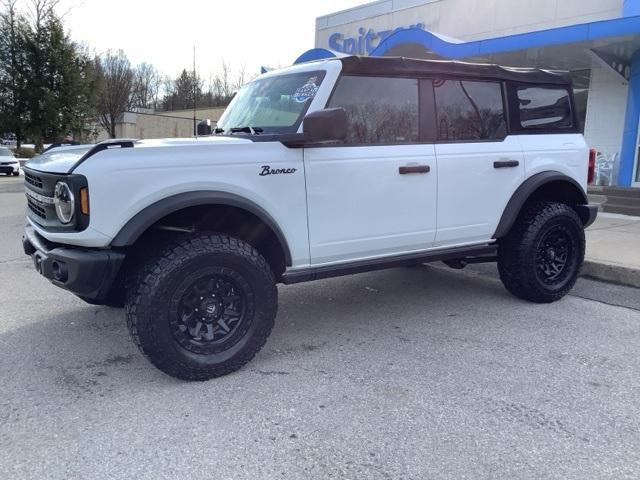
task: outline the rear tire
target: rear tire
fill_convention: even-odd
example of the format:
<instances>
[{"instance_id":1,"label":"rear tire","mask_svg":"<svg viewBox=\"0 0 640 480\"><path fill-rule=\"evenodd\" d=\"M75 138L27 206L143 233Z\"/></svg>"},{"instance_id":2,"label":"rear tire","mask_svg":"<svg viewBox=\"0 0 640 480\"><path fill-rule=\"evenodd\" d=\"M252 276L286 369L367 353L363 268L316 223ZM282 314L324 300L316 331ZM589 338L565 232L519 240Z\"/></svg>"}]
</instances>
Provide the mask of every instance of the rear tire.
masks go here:
<instances>
[{"instance_id":1,"label":"rear tire","mask_svg":"<svg viewBox=\"0 0 640 480\"><path fill-rule=\"evenodd\" d=\"M584 259L585 245L585 238L583 225L576 212L569 205L553 202L538 202L528 206L520 216L507 236L500 240L498 254L498 270L502 282L508 291L517 297L536 303L551 303L565 296L574 286Z\"/></svg>"},{"instance_id":2,"label":"rear tire","mask_svg":"<svg viewBox=\"0 0 640 480\"><path fill-rule=\"evenodd\" d=\"M239 369L253 358L265 343L272 329L277 310L277 291L273 274L266 260L250 245L238 239L222 235L200 235L176 242L140 267L132 277L127 288L126 313L129 330L140 351L158 368L169 375L186 380L205 380L227 374Z\"/></svg>"}]
</instances>

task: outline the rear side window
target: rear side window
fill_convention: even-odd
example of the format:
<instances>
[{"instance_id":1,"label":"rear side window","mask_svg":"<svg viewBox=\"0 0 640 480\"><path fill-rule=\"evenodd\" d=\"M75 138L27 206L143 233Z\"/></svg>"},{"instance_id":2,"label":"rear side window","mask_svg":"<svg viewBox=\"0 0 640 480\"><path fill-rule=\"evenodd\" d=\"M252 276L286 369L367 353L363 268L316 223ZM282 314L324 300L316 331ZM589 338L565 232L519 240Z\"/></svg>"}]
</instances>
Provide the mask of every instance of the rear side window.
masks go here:
<instances>
[{"instance_id":1,"label":"rear side window","mask_svg":"<svg viewBox=\"0 0 640 480\"><path fill-rule=\"evenodd\" d=\"M548 87L519 86L517 89L517 95L519 107L520 123L521 127L527 129L545 129L568 128L573 127L573 118L570 95L566 88Z\"/></svg>"},{"instance_id":2,"label":"rear side window","mask_svg":"<svg viewBox=\"0 0 640 480\"><path fill-rule=\"evenodd\" d=\"M435 90L437 122L438 140L447 141L502 140L507 135L507 126L505 118L501 84L497 82L481 82L465 80L433 80L433 86Z\"/></svg>"},{"instance_id":3,"label":"rear side window","mask_svg":"<svg viewBox=\"0 0 640 480\"><path fill-rule=\"evenodd\" d=\"M460 141L501 140L505 138L507 132L505 119L502 86L500 82L489 82L458 80L434 80L434 86L437 118L437 140L442 141Z\"/></svg>"},{"instance_id":4,"label":"rear side window","mask_svg":"<svg viewBox=\"0 0 640 480\"><path fill-rule=\"evenodd\" d=\"M342 107L346 109L348 120L348 134L345 143L354 145L361 144L392 144L418 142L419 136L419 104L418 83L417 79L377 77L342 76L327 107Z\"/></svg>"}]
</instances>

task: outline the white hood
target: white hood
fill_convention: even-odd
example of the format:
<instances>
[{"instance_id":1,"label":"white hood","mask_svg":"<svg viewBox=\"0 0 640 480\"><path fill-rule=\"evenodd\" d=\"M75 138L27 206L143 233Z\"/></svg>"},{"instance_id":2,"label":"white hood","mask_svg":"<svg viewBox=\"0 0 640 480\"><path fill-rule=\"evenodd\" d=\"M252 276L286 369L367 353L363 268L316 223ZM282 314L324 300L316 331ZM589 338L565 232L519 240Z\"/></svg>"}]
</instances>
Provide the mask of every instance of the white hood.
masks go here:
<instances>
[{"instance_id":1,"label":"white hood","mask_svg":"<svg viewBox=\"0 0 640 480\"><path fill-rule=\"evenodd\" d=\"M28 168L39 171L51 173L66 174L70 172L83 156L97 145L87 145L67 146L54 148L28 161L25 165ZM223 137L177 138L165 139L155 139L134 141L134 149L152 148L156 148L164 146L171 147L188 146L221 145L251 143L251 140L240 137L228 137ZM95 153L95 160L99 159L100 152ZM93 155L88 161L94 161Z\"/></svg>"}]
</instances>

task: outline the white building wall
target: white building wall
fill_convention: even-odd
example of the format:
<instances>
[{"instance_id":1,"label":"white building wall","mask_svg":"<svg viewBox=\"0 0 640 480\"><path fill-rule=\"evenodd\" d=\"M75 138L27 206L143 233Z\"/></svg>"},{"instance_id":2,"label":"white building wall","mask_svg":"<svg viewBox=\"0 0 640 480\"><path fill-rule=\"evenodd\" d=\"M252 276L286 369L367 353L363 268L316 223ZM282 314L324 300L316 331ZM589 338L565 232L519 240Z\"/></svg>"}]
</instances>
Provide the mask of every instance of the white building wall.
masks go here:
<instances>
[{"instance_id":1,"label":"white building wall","mask_svg":"<svg viewBox=\"0 0 640 480\"><path fill-rule=\"evenodd\" d=\"M617 171L619 167L619 158L622 141L627 103L628 89L628 83L624 79L605 64L595 58L592 64L585 130L585 138L590 147L605 155L609 159L617 159L614 168L614 179L617 178Z\"/></svg>"},{"instance_id":2,"label":"white building wall","mask_svg":"<svg viewBox=\"0 0 640 480\"><path fill-rule=\"evenodd\" d=\"M621 17L623 10L623 0L382 0L325 16L316 19L316 47L329 48L328 40L330 35L337 32L341 33L346 37L357 37L359 26L380 31L421 23L430 31L462 40L475 40L593 21Z\"/></svg>"}]
</instances>

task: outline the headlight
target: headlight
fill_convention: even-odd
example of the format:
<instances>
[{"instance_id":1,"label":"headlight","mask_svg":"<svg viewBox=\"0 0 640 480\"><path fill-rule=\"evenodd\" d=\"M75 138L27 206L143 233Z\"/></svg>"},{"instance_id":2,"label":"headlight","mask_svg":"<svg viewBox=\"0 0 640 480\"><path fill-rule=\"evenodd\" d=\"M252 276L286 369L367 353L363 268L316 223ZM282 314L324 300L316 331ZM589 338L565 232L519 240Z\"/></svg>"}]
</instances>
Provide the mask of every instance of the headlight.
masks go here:
<instances>
[{"instance_id":1,"label":"headlight","mask_svg":"<svg viewBox=\"0 0 640 480\"><path fill-rule=\"evenodd\" d=\"M64 224L70 223L73 218L75 210L75 201L73 193L67 184L63 182L58 182L55 187L54 194L54 203L57 216L60 221Z\"/></svg>"}]
</instances>

